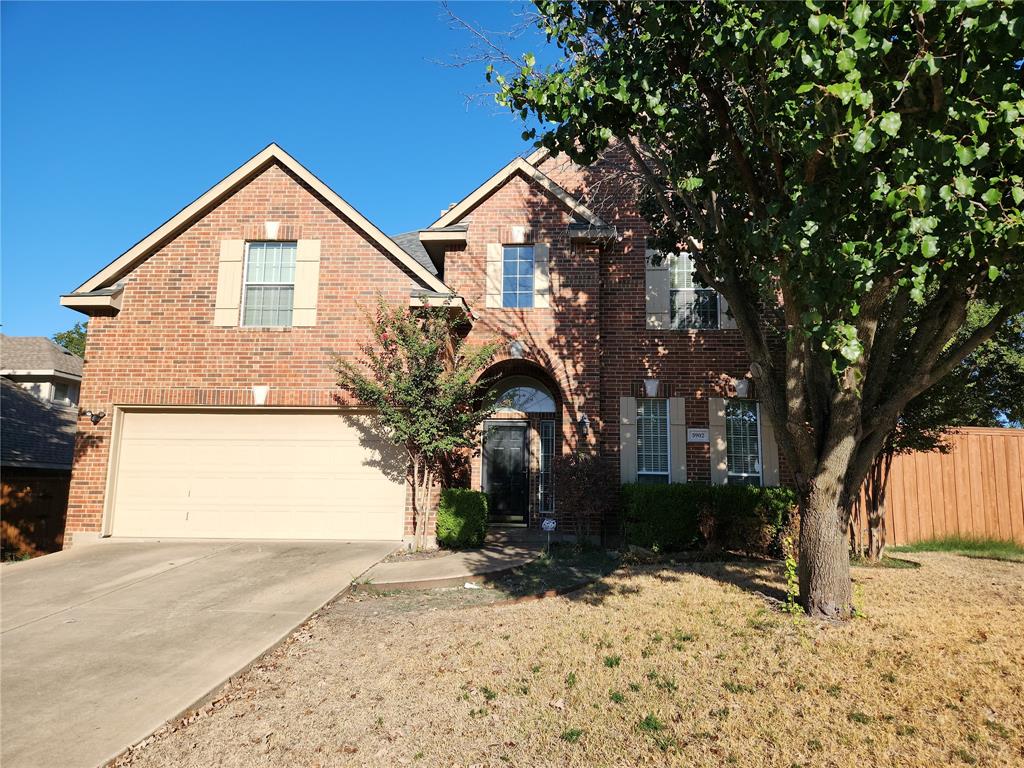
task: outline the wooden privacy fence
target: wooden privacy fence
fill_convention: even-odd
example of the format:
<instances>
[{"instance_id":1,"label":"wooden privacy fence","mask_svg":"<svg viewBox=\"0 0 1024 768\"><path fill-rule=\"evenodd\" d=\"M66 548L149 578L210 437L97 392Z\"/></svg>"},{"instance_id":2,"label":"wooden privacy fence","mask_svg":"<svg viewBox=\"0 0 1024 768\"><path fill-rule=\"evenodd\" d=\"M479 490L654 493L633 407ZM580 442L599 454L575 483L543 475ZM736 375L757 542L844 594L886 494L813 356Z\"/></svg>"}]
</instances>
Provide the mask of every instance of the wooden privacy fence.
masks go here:
<instances>
[{"instance_id":1,"label":"wooden privacy fence","mask_svg":"<svg viewBox=\"0 0 1024 768\"><path fill-rule=\"evenodd\" d=\"M922 540L951 536L1012 539L1024 545L1024 430L966 427L946 435L944 439L951 449L947 452L919 452L894 456L888 483L885 516L885 543L893 545L907 544ZM862 504L853 523L862 532L868 527Z\"/></svg>"}]
</instances>

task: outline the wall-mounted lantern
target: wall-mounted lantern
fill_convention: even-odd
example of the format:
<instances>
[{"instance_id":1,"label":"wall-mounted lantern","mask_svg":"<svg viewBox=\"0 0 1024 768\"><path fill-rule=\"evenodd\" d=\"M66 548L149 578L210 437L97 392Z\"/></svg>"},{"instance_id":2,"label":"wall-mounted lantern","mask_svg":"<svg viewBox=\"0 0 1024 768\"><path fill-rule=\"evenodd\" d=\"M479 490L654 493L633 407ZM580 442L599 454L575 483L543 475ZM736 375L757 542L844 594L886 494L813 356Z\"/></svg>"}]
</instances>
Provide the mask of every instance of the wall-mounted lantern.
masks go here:
<instances>
[{"instance_id":1,"label":"wall-mounted lantern","mask_svg":"<svg viewBox=\"0 0 1024 768\"><path fill-rule=\"evenodd\" d=\"M577 422L577 432L580 439L583 440L588 436L590 429L590 419L585 413L581 413Z\"/></svg>"}]
</instances>

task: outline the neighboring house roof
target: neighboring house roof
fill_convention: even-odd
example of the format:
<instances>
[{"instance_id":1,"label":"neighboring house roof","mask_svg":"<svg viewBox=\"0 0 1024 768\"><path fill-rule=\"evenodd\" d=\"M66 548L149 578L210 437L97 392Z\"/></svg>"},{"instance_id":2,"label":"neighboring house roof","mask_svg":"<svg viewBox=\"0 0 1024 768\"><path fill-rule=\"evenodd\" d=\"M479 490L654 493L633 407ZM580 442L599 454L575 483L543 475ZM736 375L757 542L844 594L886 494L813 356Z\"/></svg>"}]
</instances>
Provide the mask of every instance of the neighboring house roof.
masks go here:
<instances>
[{"instance_id":1,"label":"neighboring house roof","mask_svg":"<svg viewBox=\"0 0 1024 768\"><path fill-rule=\"evenodd\" d=\"M427 289L439 292L453 293L436 275L387 236L328 186L277 145L272 143L174 216L81 285L72 294L62 297L61 304L74 307L85 306L83 299L91 299L96 292L111 287L148 257L151 253L222 201L244 183L274 162L279 163L308 185L345 216L373 242L409 270Z\"/></svg>"},{"instance_id":2,"label":"neighboring house roof","mask_svg":"<svg viewBox=\"0 0 1024 768\"><path fill-rule=\"evenodd\" d=\"M419 239L419 229L415 231L393 235L390 238L411 256L433 274L438 274L437 269L427 251Z\"/></svg>"},{"instance_id":3,"label":"neighboring house roof","mask_svg":"<svg viewBox=\"0 0 1024 768\"><path fill-rule=\"evenodd\" d=\"M83 360L46 337L26 336L11 336L0 334L0 374L30 373L47 374L58 374L77 379L81 379L83 368Z\"/></svg>"},{"instance_id":4,"label":"neighboring house roof","mask_svg":"<svg viewBox=\"0 0 1024 768\"><path fill-rule=\"evenodd\" d=\"M43 402L29 392L5 378L0 378L0 466L14 466L59 469L71 469L77 425L77 409L61 407Z\"/></svg>"},{"instance_id":5,"label":"neighboring house roof","mask_svg":"<svg viewBox=\"0 0 1024 768\"><path fill-rule=\"evenodd\" d=\"M456 223L517 172L522 174L536 183L562 202L577 216L593 227L600 228L607 228L606 223L597 215L571 194L532 164L541 160L547 156L539 151L532 154L528 160L518 156L460 202L446 211L431 225L431 229L446 227Z\"/></svg>"}]
</instances>

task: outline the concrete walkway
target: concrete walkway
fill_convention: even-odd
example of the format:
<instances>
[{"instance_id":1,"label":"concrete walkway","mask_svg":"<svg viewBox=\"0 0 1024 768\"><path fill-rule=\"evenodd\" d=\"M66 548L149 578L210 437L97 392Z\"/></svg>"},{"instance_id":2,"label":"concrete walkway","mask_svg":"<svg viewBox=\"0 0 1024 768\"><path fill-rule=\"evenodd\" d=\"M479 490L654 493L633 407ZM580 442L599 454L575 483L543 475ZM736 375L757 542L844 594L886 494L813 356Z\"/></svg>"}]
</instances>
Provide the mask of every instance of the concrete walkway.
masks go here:
<instances>
[{"instance_id":1,"label":"concrete walkway","mask_svg":"<svg viewBox=\"0 0 1024 768\"><path fill-rule=\"evenodd\" d=\"M371 566L399 546L397 542L207 541L106 542L0 567L2 618L0 625L0 763L5 768L52 766L91 768L106 761L196 703L284 637Z\"/></svg>"},{"instance_id":2,"label":"concrete walkway","mask_svg":"<svg viewBox=\"0 0 1024 768\"><path fill-rule=\"evenodd\" d=\"M450 553L425 559L398 559L392 562L382 562L372 567L359 581L359 588L383 591L406 589L427 589L462 585L466 582L480 582L533 561L541 554L545 540L535 531L511 529L489 531L485 546L479 549Z\"/></svg>"}]
</instances>

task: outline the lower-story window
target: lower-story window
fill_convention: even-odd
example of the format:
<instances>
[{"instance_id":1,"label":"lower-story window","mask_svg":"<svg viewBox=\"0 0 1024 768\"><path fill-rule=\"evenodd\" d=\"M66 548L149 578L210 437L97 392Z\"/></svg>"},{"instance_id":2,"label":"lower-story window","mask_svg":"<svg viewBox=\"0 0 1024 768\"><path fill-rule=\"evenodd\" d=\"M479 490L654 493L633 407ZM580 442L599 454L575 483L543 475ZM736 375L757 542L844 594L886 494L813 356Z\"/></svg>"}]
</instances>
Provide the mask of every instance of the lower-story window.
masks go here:
<instances>
[{"instance_id":1,"label":"lower-story window","mask_svg":"<svg viewBox=\"0 0 1024 768\"><path fill-rule=\"evenodd\" d=\"M725 421L727 456L727 480L728 484L761 485L761 456L759 432L759 412L757 403L751 400L731 399L726 402L726 417Z\"/></svg>"},{"instance_id":2,"label":"lower-story window","mask_svg":"<svg viewBox=\"0 0 1024 768\"><path fill-rule=\"evenodd\" d=\"M638 399L637 404L637 483L669 483L669 433L668 402L664 399Z\"/></svg>"},{"instance_id":3,"label":"lower-story window","mask_svg":"<svg viewBox=\"0 0 1024 768\"><path fill-rule=\"evenodd\" d=\"M552 465L554 456L555 434L555 428L554 421L546 420L540 423L540 440L541 444L538 491L539 499L539 508L541 512L549 512L553 510L553 492Z\"/></svg>"}]
</instances>

